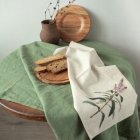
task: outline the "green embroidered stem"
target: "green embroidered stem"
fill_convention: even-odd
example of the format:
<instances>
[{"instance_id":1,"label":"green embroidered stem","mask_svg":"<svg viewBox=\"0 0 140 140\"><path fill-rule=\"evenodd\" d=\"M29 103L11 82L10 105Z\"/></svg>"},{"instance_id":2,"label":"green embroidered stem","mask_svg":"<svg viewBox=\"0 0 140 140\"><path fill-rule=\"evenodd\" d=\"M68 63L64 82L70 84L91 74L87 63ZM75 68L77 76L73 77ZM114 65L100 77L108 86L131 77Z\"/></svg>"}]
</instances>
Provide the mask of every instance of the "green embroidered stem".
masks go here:
<instances>
[{"instance_id":1,"label":"green embroidered stem","mask_svg":"<svg viewBox=\"0 0 140 140\"><path fill-rule=\"evenodd\" d=\"M123 96L120 95L120 93L121 93L126 89L128 88L125 85L124 87L123 80L124 82L123 77L118 84L115 84L114 88L111 90L109 90L105 92L91 92L94 93L99 94L99 96L95 98L87 98L91 100L89 101L90 100L86 101L83 101L83 103L87 103L93 106L97 107L98 111L91 116L89 117L91 118L95 116L96 114L101 113L102 117L101 115L101 120L99 125L99 129L100 128L106 116L106 114L102 111L105 106L111 107L110 108L110 110L108 116L109 118L112 115L114 119L115 113L116 103L119 103L119 112L121 109L121 104L123 101ZM104 103L102 107L99 106L98 103L96 103L92 102L96 100L100 100L100 104L102 102ZM119 95L120 99L120 100L117 98ZM110 101L111 105L109 103Z\"/></svg>"},{"instance_id":2,"label":"green embroidered stem","mask_svg":"<svg viewBox=\"0 0 140 140\"><path fill-rule=\"evenodd\" d=\"M113 98L115 94L113 94L110 98L103 106L103 107L100 108L96 113L89 117L92 118L94 116L104 108Z\"/></svg>"}]
</instances>

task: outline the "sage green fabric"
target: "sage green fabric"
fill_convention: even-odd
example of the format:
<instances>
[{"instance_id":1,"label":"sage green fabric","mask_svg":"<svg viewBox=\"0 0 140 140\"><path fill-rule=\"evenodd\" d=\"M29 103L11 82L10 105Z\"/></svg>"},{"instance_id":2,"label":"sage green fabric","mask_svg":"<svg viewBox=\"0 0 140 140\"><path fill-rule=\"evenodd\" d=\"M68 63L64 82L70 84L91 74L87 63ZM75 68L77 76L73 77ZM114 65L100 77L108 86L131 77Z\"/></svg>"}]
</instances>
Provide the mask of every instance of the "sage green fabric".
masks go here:
<instances>
[{"instance_id":1,"label":"sage green fabric","mask_svg":"<svg viewBox=\"0 0 140 140\"><path fill-rule=\"evenodd\" d=\"M0 63L0 98L6 99L12 101L35 108L39 109L44 111L47 118L49 124L53 131L55 135L57 140L89 140L89 139L77 114L73 106L73 101L72 97L70 84L64 85L51 85L45 84L37 80L34 74L34 61L38 60L38 59L52 54L56 48L61 47L55 45L39 42L35 42L30 44L21 47L12 53L7 57ZM131 140L140 140L140 135L138 114L137 105L135 111L132 116L125 120L117 124L95 137L93 140L127 140L128 137ZM80 42L90 47L94 47L99 55L106 65L117 65L121 71L131 83L134 88L135 84L135 76L133 68L127 60L116 50L110 47L108 47L100 43L87 40Z\"/></svg>"}]
</instances>

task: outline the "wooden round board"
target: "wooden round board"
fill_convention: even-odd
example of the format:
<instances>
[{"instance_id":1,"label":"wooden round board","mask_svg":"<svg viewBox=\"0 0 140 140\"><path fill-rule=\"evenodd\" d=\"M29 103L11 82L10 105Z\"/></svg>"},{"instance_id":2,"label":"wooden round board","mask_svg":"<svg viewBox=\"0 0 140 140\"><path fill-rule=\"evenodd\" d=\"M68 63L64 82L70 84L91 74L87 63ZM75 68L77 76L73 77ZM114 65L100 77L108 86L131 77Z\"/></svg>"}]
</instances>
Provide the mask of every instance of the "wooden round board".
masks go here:
<instances>
[{"instance_id":1,"label":"wooden round board","mask_svg":"<svg viewBox=\"0 0 140 140\"><path fill-rule=\"evenodd\" d=\"M71 6L61 8L58 12L56 16L56 21L57 29L59 30L61 39L67 42L73 41L77 42L85 38L89 32L90 30L90 18L87 11L82 7L78 5L69 5Z\"/></svg>"},{"instance_id":2,"label":"wooden round board","mask_svg":"<svg viewBox=\"0 0 140 140\"><path fill-rule=\"evenodd\" d=\"M52 84L64 84L69 83L68 72L69 71L64 71L58 74L54 74L50 72L46 72L42 73L44 72L40 73L36 73L37 78L41 81L45 83Z\"/></svg>"}]
</instances>

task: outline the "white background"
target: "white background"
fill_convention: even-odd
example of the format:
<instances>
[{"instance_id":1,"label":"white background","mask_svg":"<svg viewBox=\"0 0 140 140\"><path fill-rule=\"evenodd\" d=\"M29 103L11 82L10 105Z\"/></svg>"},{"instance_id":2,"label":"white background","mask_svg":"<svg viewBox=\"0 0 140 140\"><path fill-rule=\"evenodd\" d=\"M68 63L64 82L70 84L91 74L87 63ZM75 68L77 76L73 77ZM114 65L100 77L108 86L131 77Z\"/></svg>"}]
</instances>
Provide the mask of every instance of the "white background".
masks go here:
<instances>
[{"instance_id":1,"label":"white background","mask_svg":"<svg viewBox=\"0 0 140 140\"><path fill-rule=\"evenodd\" d=\"M91 31L88 37L93 40L97 40L118 49L127 57L134 67L136 71L138 83L137 88L137 92L139 92L140 80L140 61L139 63L140 57L140 0L76 0L76 3L81 5L86 8L89 12L92 20L92 24ZM27 44L31 42L40 40L39 35L41 28L40 20L44 20L44 11L47 6L49 2L48 0L0 0L0 61L11 52L23 44ZM63 4L67 0L61 0Z\"/></svg>"}]
</instances>

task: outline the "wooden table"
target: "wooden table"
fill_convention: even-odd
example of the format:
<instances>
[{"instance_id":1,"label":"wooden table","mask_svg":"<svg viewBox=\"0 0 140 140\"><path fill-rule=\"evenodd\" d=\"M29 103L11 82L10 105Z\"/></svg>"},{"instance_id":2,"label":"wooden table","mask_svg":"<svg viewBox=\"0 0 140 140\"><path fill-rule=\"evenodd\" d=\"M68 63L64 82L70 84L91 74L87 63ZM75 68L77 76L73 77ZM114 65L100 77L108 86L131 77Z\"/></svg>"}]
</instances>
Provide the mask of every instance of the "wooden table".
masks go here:
<instances>
[{"instance_id":1,"label":"wooden table","mask_svg":"<svg viewBox=\"0 0 140 140\"><path fill-rule=\"evenodd\" d=\"M0 99L0 105L7 111L18 117L25 119L31 120L42 121L46 121L46 119L43 111L42 111L35 109L34 109L30 107L26 106L16 103L2 99Z\"/></svg>"}]
</instances>

